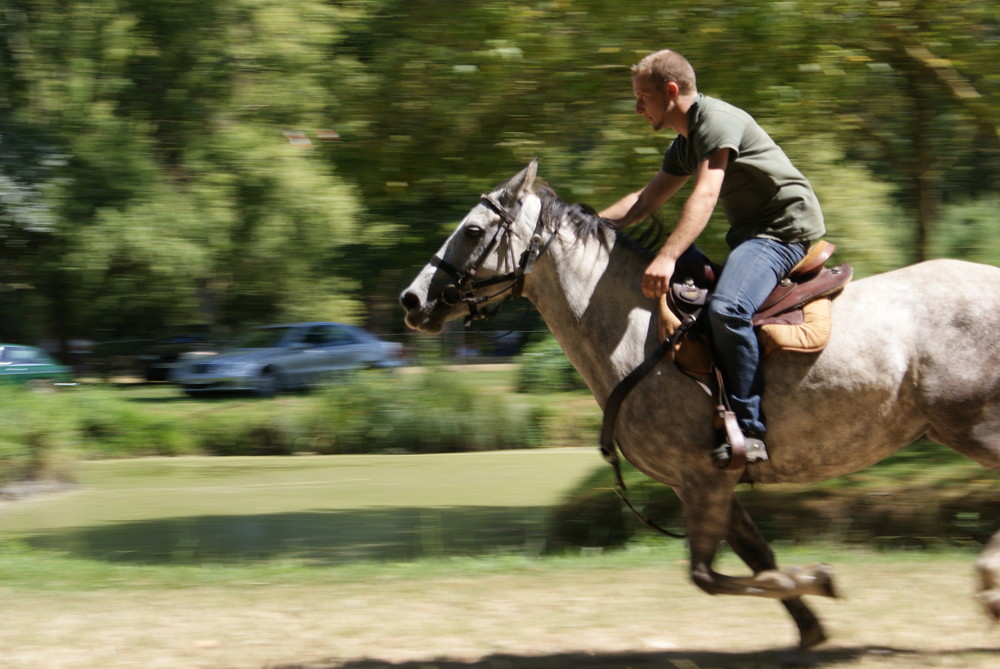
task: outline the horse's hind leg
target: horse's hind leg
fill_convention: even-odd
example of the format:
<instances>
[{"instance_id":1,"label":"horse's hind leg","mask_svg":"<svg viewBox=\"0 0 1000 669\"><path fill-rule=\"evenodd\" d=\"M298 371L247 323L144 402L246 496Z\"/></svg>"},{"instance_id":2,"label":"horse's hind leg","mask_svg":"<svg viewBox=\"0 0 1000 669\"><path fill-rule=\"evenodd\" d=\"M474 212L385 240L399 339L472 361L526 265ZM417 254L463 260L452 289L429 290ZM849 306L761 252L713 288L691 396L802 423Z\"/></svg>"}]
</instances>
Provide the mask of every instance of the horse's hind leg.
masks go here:
<instances>
[{"instance_id":1,"label":"horse's hind leg","mask_svg":"<svg viewBox=\"0 0 1000 669\"><path fill-rule=\"evenodd\" d=\"M946 419L938 421L927 434L930 438L955 450L996 472L1000 472L1000 399L984 404L972 405L964 411L951 412ZM980 598L987 610L995 619L1000 620L1000 531L997 531L983 550L976 564L981 580ZM1000 391L993 394L1000 395Z\"/></svg>"},{"instance_id":2,"label":"horse's hind leg","mask_svg":"<svg viewBox=\"0 0 1000 669\"><path fill-rule=\"evenodd\" d=\"M977 567L981 580L981 589L979 597L990 614L996 619L1000 620L1000 531L998 531L989 542L977 561Z\"/></svg>"},{"instance_id":3,"label":"horse's hind leg","mask_svg":"<svg viewBox=\"0 0 1000 669\"><path fill-rule=\"evenodd\" d=\"M1000 406L993 405L985 417L992 420L981 421L969 431L969 438L959 442L948 443L949 446L988 467L995 472L1000 472ZM980 598L990 615L995 619L1000 620L1000 531L997 531L985 547L976 563L981 582ZM930 436L938 441L938 436L933 430Z\"/></svg>"},{"instance_id":4,"label":"horse's hind leg","mask_svg":"<svg viewBox=\"0 0 1000 669\"><path fill-rule=\"evenodd\" d=\"M734 498L732 506L731 522L727 541L733 550L756 574L777 569L777 563L773 552L742 505ZM780 600L794 621L800 633L800 649L805 650L826 641L827 637L820 621L800 597Z\"/></svg>"}]
</instances>

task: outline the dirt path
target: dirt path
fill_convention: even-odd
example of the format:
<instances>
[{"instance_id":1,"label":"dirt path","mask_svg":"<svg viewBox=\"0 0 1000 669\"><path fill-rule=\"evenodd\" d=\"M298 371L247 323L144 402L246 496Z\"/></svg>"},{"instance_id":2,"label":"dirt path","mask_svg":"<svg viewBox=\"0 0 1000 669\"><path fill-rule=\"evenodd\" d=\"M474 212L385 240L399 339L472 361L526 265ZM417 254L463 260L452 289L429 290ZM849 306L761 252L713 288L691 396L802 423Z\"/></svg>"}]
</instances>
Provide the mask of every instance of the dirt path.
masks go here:
<instances>
[{"instance_id":1,"label":"dirt path","mask_svg":"<svg viewBox=\"0 0 1000 669\"><path fill-rule=\"evenodd\" d=\"M687 583L680 561L616 568L613 561L569 561L557 569L527 561L477 574L466 565L459 573L416 577L412 566L378 566L369 576L345 582L327 581L318 573L316 583L303 582L301 575L286 580L174 588L110 587L60 594L0 589L0 666L4 669L224 669L458 669L614 668L741 669L781 666L785 650L797 639L779 604L763 599L708 597ZM1000 667L1000 630L990 625L972 598L972 561L905 555L898 558L852 558L837 570L845 600L812 600L833 639L813 656L814 666L859 669L934 667L982 669Z\"/></svg>"}]
</instances>

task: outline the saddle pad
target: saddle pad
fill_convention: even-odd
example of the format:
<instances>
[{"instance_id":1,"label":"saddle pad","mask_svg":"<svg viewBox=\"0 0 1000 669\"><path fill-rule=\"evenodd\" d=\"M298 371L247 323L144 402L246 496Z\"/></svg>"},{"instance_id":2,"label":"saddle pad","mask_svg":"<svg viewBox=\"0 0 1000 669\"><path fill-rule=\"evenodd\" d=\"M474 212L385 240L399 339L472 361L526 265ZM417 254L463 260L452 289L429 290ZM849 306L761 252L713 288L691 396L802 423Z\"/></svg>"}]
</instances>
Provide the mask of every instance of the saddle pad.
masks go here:
<instances>
[{"instance_id":1,"label":"saddle pad","mask_svg":"<svg viewBox=\"0 0 1000 669\"><path fill-rule=\"evenodd\" d=\"M775 323L762 325L757 328L758 338L765 358L778 351L789 351L805 353L812 353L822 351L828 343L832 327L831 298L821 298L805 304L801 309L803 322L796 324Z\"/></svg>"},{"instance_id":2,"label":"saddle pad","mask_svg":"<svg viewBox=\"0 0 1000 669\"><path fill-rule=\"evenodd\" d=\"M822 351L828 342L832 326L831 309L831 298L819 298L801 307L801 317L786 318L787 322L765 324L756 328L763 355L767 357L779 351L810 353ZM690 374L704 376L711 374L712 364L710 349L702 334L688 332L674 347L672 354L675 363ZM682 322L669 306L665 295L659 301L658 337L661 342L669 338Z\"/></svg>"}]
</instances>

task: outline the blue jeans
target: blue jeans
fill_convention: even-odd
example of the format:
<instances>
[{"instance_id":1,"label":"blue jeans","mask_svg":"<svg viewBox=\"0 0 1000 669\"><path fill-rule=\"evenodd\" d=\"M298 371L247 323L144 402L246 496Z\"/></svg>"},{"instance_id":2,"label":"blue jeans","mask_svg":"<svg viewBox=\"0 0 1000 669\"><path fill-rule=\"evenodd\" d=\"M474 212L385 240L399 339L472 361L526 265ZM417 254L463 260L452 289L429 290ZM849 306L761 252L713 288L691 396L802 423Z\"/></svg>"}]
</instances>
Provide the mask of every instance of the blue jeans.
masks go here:
<instances>
[{"instance_id":1,"label":"blue jeans","mask_svg":"<svg viewBox=\"0 0 1000 669\"><path fill-rule=\"evenodd\" d=\"M707 306L712 339L717 353L731 408L745 434L763 436L767 429L761 406L764 381L758 340L751 322L753 314L796 263L804 257L807 247L803 244L788 244L771 239L753 238L740 244L730 252Z\"/></svg>"}]
</instances>

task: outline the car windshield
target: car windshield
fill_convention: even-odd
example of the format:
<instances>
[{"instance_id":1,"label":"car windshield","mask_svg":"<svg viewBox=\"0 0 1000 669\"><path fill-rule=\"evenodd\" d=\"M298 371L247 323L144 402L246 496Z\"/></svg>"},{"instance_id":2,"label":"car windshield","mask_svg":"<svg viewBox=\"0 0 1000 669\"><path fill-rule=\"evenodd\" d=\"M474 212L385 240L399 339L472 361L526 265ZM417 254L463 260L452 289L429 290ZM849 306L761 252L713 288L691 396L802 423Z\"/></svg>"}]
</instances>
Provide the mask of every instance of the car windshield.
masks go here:
<instances>
[{"instance_id":1,"label":"car windshield","mask_svg":"<svg viewBox=\"0 0 1000 669\"><path fill-rule=\"evenodd\" d=\"M253 329L239 336L233 343L233 347L238 348L269 348L279 346L281 342L292 328L286 327L271 327L263 328Z\"/></svg>"},{"instance_id":2,"label":"car windshield","mask_svg":"<svg viewBox=\"0 0 1000 669\"><path fill-rule=\"evenodd\" d=\"M23 364L31 363L40 364L49 362L46 358L45 354L40 351L31 348L9 347L5 347L0 354L0 362L6 363Z\"/></svg>"}]
</instances>

